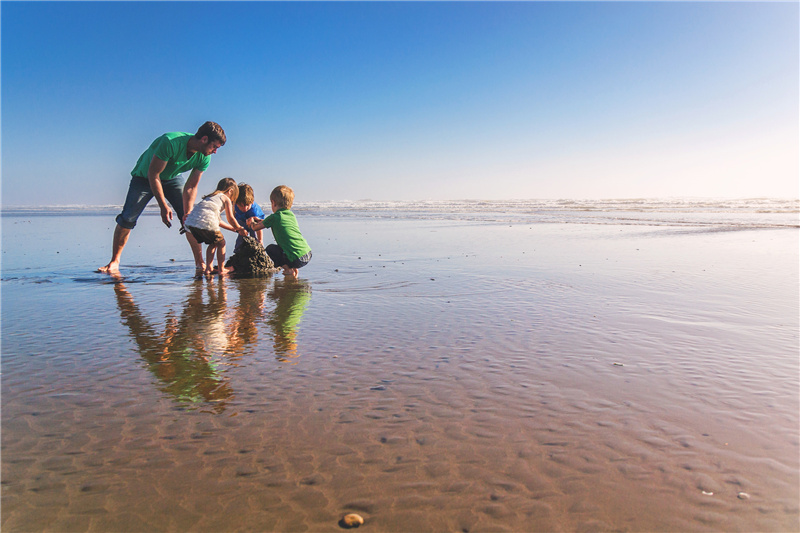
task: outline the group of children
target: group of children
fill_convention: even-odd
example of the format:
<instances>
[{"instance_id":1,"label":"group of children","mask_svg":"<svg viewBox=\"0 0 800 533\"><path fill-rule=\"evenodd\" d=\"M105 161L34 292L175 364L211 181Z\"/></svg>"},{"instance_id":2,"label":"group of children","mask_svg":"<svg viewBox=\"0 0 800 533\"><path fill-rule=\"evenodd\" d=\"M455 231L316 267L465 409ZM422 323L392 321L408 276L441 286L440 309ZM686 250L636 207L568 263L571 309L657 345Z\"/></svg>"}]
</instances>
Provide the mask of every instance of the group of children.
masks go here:
<instances>
[{"instance_id":1,"label":"group of children","mask_svg":"<svg viewBox=\"0 0 800 533\"><path fill-rule=\"evenodd\" d=\"M255 238L263 245L263 229L270 228L276 243L267 246L266 251L276 267L282 268L285 276L297 278L298 269L308 264L312 256L311 250L301 233L295 216L291 210L295 194L292 189L283 185L276 187L270 195L272 213L268 217L254 200L254 191L250 185L243 183L238 184L231 178L224 178L218 182L216 190L202 198L185 219L185 227L199 244L207 244L205 275L210 276L214 272L213 261L216 255L218 275L223 276L231 271L225 267L226 241L220 229L225 229L239 234L234 249L234 254L242 244L244 236L248 235ZM222 211L226 215L227 223L221 219Z\"/></svg>"}]
</instances>

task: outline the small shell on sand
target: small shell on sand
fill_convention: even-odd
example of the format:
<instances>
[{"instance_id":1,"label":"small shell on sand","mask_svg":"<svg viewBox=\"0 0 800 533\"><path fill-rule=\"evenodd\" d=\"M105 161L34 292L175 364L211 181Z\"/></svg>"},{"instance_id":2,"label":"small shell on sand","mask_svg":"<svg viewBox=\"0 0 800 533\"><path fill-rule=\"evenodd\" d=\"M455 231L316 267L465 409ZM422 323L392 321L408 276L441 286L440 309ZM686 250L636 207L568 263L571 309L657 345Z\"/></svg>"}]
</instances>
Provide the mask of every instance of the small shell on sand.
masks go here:
<instances>
[{"instance_id":1,"label":"small shell on sand","mask_svg":"<svg viewBox=\"0 0 800 533\"><path fill-rule=\"evenodd\" d=\"M351 513L346 515L340 520L339 525L344 528L356 528L364 524L364 520L359 514Z\"/></svg>"},{"instance_id":2,"label":"small shell on sand","mask_svg":"<svg viewBox=\"0 0 800 533\"><path fill-rule=\"evenodd\" d=\"M748 493L744 492L739 492L738 494L738 498L741 499L745 500L750 499L750 495Z\"/></svg>"}]
</instances>

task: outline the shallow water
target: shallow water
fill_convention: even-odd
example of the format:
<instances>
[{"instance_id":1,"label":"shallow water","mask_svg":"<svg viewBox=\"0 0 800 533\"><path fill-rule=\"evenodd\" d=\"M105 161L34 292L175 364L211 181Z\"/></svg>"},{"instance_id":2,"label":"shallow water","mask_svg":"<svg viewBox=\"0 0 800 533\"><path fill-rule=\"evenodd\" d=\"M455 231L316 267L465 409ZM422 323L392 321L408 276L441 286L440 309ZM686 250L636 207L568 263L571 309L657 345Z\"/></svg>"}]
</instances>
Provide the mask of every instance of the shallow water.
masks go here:
<instances>
[{"instance_id":1,"label":"shallow water","mask_svg":"<svg viewBox=\"0 0 800 533\"><path fill-rule=\"evenodd\" d=\"M4 531L333 531L346 511L362 513L367 531L797 531L800 499L798 233L796 228L710 231L702 227L559 224L488 224L466 221L309 217L300 221L315 255L296 282L275 278L195 281L186 242L146 216L135 231L123 258L122 281L91 272L108 260L113 217L69 216L46 218L3 217L2 324L2 527Z\"/></svg>"}]
</instances>

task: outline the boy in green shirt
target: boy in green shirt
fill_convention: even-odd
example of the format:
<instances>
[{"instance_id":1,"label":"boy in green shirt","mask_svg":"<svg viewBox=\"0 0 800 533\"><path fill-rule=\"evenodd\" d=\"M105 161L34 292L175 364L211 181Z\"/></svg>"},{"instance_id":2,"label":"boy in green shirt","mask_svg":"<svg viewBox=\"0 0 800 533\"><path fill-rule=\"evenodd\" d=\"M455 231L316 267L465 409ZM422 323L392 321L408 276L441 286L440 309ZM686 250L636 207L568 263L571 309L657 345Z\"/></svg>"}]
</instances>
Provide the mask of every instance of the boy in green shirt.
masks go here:
<instances>
[{"instance_id":1,"label":"boy in green shirt","mask_svg":"<svg viewBox=\"0 0 800 533\"><path fill-rule=\"evenodd\" d=\"M253 219L250 224L252 231L270 227L277 244L271 244L266 247L266 251L276 267L283 268L284 276L296 278L298 274L298 269L308 264L312 256L311 249L300 232L295 215L290 210L293 204L294 194L293 190L287 186L282 185L275 188L270 195L271 205L273 213L262 220Z\"/></svg>"}]
</instances>

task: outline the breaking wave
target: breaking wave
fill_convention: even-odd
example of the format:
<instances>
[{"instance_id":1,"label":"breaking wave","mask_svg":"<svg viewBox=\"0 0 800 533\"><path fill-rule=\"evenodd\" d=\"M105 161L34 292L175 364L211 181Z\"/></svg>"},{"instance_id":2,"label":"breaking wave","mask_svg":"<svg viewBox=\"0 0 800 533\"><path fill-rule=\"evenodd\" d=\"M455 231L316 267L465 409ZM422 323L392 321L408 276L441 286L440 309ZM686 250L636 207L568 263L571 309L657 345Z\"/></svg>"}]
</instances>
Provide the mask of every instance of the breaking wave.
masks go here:
<instances>
[{"instance_id":1,"label":"breaking wave","mask_svg":"<svg viewBox=\"0 0 800 533\"><path fill-rule=\"evenodd\" d=\"M695 198L639 198L591 200L570 199L382 201L367 200L347 201L299 202L292 209L302 216L360 218L437 220L521 224L549 223L598 224L740 228L800 228L800 199L761 198L729 199ZM116 215L122 207L117 205L93 206L70 205L66 206L25 206L3 207L2 216L85 216ZM150 205L144 214L158 215L157 205Z\"/></svg>"}]
</instances>

